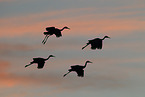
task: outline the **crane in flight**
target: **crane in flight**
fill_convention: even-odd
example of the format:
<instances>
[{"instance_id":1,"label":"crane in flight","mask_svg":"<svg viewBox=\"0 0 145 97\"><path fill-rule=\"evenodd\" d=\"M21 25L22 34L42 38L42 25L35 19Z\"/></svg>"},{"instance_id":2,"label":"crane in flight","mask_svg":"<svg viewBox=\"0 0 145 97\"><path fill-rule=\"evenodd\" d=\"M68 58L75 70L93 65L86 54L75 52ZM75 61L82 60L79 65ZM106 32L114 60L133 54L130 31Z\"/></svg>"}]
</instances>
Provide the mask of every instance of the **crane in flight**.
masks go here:
<instances>
[{"instance_id":1,"label":"crane in flight","mask_svg":"<svg viewBox=\"0 0 145 97\"><path fill-rule=\"evenodd\" d=\"M108 36L104 36L104 38L103 39L97 38L90 40L89 39L87 44L86 42L86 44L83 48L82 46L82 50L90 44L91 44L91 49L94 50L97 48L98 49L102 49L103 44L103 40L106 38L111 38Z\"/></svg>"},{"instance_id":2,"label":"crane in flight","mask_svg":"<svg viewBox=\"0 0 145 97\"><path fill-rule=\"evenodd\" d=\"M62 76L64 77L68 74L73 71L77 73L78 77L84 77L84 70L83 70L87 65L87 63L93 63L90 61L86 61L84 66L78 65L71 66L71 69L67 70L70 71Z\"/></svg>"},{"instance_id":3,"label":"crane in flight","mask_svg":"<svg viewBox=\"0 0 145 97\"><path fill-rule=\"evenodd\" d=\"M53 34L58 38L62 36L62 33L61 32L65 29L71 29L66 26L64 27L61 29L60 29L53 27L47 27L46 30L47 32L42 33L46 36L45 37L42 42L44 44L45 44L49 36L53 35Z\"/></svg>"},{"instance_id":4,"label":"crane in flight","mask_svg":"<svg viewBox=\"0 0 145 97\"><path fill-rule=\"evenodd\" d=\"M39 57L37 58L33 58L33 60L34 61L30 62L31 63L25 66L26 67L27 67L33 64L33 63L37 63L38 64L37 68L40 69L42 69L44 67L45 61L46 61L51 57L56 57L52 55L49 55L48 58L43 58Z\"/></svg>"}]
</instances>

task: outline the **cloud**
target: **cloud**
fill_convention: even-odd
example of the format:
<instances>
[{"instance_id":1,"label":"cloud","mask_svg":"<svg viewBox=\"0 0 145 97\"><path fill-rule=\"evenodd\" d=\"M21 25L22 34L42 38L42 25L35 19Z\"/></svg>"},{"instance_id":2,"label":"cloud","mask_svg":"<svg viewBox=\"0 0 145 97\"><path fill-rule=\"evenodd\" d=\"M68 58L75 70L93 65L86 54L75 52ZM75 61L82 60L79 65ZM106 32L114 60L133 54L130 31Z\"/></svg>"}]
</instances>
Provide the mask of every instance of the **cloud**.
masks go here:
<instances>
[{"instance_id":1,"label":"cloud","mask_svg":"<svg viewBox=\"0 0 145 97\"><path fill-rule=\"evenodd\" d=\"M80 9L66 10L50 12L46 12L42 13L27 15L24 17L18 17L6 19L2 19L0 20L1 24L0 31L0 37L13 37L17 36L28 35L30 36L35 35L39 36L41 34L45 31L45 27L50 26L55 26L59 28L63 28L62 27L67 25L68 26L71 28L70 33L64 33L70 35L75 35L76 33L79 35L83 34L84 35L100 33L107 33L115 35L126 34L130 33L133 31L143 31L145 30L143 26L145 23L144 21L141 21L139 16L133 17L131 18L129 17L139 13L143 13L138 11L136 12L126 12L108 13L100 13L96 14L92 13L88 15L87 13L90 11L94 11L94 9L90 8L86 9ZM116 18L120 16L125 16L125 18ZM82 14L76 15L73 14L80 13L78 12L82 12ZM87 10L86 14L81 11ZM56 16L59 15L59 17Z\"/></svg>"},{"instance_id":2,"label":"cloud","mask_svg":"<svg viewBox=\"0 0 145 97\"><path fill-rule=\"evenodd\" d=\"M144 60L139 58L137 59L131 59L105 58L95 58L92 60L94 64L89 65L85 70L85 76L86 77L82 78L77 77L76 73L70 73L67 77L63 78L62 75L67 72L67 69L69 69L69 64L66 63L82 63L84 62L80 62L80 59L76 60L59 60L59 55L57 61L46 63L49 64L44 67L46 68L42 70L38 70L35 66L30 66L32 67L26 69L24 68L19 68L19 66L16 67L19 69L12 72L8 71L17 66L15 64L11 65L6 61L1 61L0 63L4 65L0 65L3 69L3 72L1 69L0 75L1 73L0 78L1 82L0 83L2 87L7 88L13 88L18 86L31 87L29 86L41 87L45 86L52 87L56 87L58 91L51 91L54 92L58 92L62 90L61 92L65 91L69 91L82 89L91 87L92 90L89 91L91 91L99 89L112 89L128 87L134 84L135 83L132 79L136 77L141 80L143 73L144 75L144 70L142 67L138 67L129 65L127 64L132 62L134 65L134 62L138 63ZM132 74L134 74L137 76L132 76ZM22 60L21 63L23 63Z\"/></svg>"},{"instance_id":3,"label":"cloud","mask_svg":"<svg viewBox=\"0 0 145 97\"><path fill-rule=\"evenodd\" d=\"M111 15L112 14L102 14L81 15L73 17L69 17L65 18L63 16L51 19L46 19L41 21L41 19L48 17L52 17L56 15L58 15L63 12L65 14L63 15L70 14L72 11L67 10L67 11L47 13L46 14L42 13L41 15L37 14L33 15L29 15L25 17L12 18L8 19L0 20L2 23L0 36L3 37L11 37L9 36L17 37L25 34L34 36L35 35L39 36L45 30L44 28L49 24L57 26L59 28L67 24L71 29L68 33L64 32L65 34L64 38L68 35L73 36L73 37L78 35L78 40L75 38L70 39L70 38L63 41L55 42L57 41L51 41L47 42L48 46L53 49L52 45L56 48L63 49L66 47L66 43L68 47L74 49L74 48L71 42L76 43L73 45L77 44L78 49L79 47L78 41L81 37L93 34L94 35L92 36L100 34L99 33L107 34L105 33L110 34L111 37L117 35L123 34L124 35L131 33L135 31L145 30L144 26L145 22L140 20L138 17L128 18L114 18L121 15L130 15L135 14L135 12L131 13L118 13ZM38 70L33 72L29 70L29 74L18 74L17 72L9 73L8 70L11 69L8 64L10 64L6 62L2 62L2 66L5 64L7 64L4 70L5 71L1 71L0 80L1 78L1 85L4 87L14 87L20 85L28 86L33 85L37 85L37 86L41 85L43 86L47 85L51 87L57 87L61 89L73 89L77 89L89 87L98 88L109 88L113 87L114 88L127 87L127 86L129 82L126 82L126 79L128 79L128 69L131 73L135 70L138 72L144 70L133 68L135 69L130 68L125 69L124 67L120 68L120 66L116 66L116 64L122 63L139 62L144 60L142 59L119 59L121 60L116 59L112 59L104 60L105 59L101 60L105 63L99 66L95 66L95 68L87 69L85 76L84 78L78 78L75 73L70 74L70 75L65 78L59 76L65 72L63 71L62 70L60 74L58 70L57 73L56 73L52 72L56 65L52 64L54 65L53 69L52 69L50 74L45 72L45 73L37 75L39 71ZM7 50L11 51L15 50L26 51L33 50L39 46L37 45L31 45L33 46L25 45L16 45L0 43L0 48L2 51ZM61 66L63 64L61 63L69 62L67 59L67 61L63 60L58 60L60 61L54 62L61 65L57 67L66 67L65 65ZM118 48L124 46L128 46L128 43L121 43L123 44L115 45L117 49ZM79 56L77 57L78 61L74 60L70 62L78 62L80 61ZM59 57L65 57L61 54L63 53L65 56L65 54L66 53L61 52ZM103 16L107 16L105 15L109 15L109 17L105 18L100 18ZM54 45L51 43L61 43L58 45ZM128 47L133 47L133 43ZM104 64L105 64L109 62L109 66ZM75 10L74 10L74 12L80 12ZM93 37L91 36L87 36L91 38ZM81 38L83 39L87 38L86 36L85 38ZM62 46L59 48L60 44ZM15 25L12 24L15 22ZM81 41L81 42L85 44L85 43ZM95 64L99 64L101 63L97 63ZM90 71L90 73L87 72L88 71ZM139 46L138 44L135 45ZM28 22L25 21L27 20ZM98 62L100 61L99 59ZM64 62L61 61L66 61ZM91 70L93 69L94 71ZM21 72L23 71L24 69Z\"/></svg>"},{"instance_id":4,"label":"cloud","mask_svg":"<svg viewBox=\"0 0 145 97\"><path fill-rule=\"evenodd\" d=\"M34 85L38 85L36 86L45 85L49 83L47 82L51 83L56 83L55 84L52 85L56 86L54 85L57 84L57 83L59 79L56 79L58 78L51 75L43 75L43 78L42 76L30 75L32 74L28 75L19 75L15 73L19 73L17 72L13 73L9 73L8 70L12 69L10 68L15 68L13 67L9 68L11 67L7 68L6 69L5 71L1 71L0 74L1 72L0 77L0 81L1 79L0 85L5 88L9 87L13 87L21 85L27 85L25 86ZM5 65L4 63L3 65Z\"/></svg>"},{"instance_id":5,"label":"cloud","mask_svg":"<svg viewBox=\"0 0 145 97\"><path fill-rule=\"evenodd\" d=\"M23 68L23 70L18 70L14 72L9 72L12 68L16 68L14 64L13 66L4 61L1 61L1 67L3 68L3 72L1 69L0 81L1 79L1 86L6 88L9 87L15 87L20 85L21 86L26 86L26 87L31 85L38 86L43 86L47 85L50 87L57 87L61 89L68 90L74 90L82 88L91 87L95 88L96 86L100 88L109 88L114 86L114 87L118 88L124 86L124 80L127 78L125 77L124 79L124 72L125 71L120 70L113 74L113 72L110 72L110 69L113 70L113 69L109 68L109 70L110 74L107 74L107 72L103 74L100 70L97 70L97 72L91 72L93 69L90 72L89 68L86 69L86 73L84 78L78 78L76 74L77 73L72 73L66 77L64 79L62 76L67 70L65 72L60 70L57 71L56 67L54 68L48 72L47 70L41 70L36 69L30 72L31 68L26 68L28 69ZM115 71L116 67L112 66L110 67L114 67L114 69ZM63 68L64 64L60 67ZM52 66L47 67L50 68L54 66ZM20 72L28 72L26 73L22 73ZM100 72L100 74L98 74L96 73L98 73ZM96 69L95 67L94 69ZM43 73L41 72L43 71ZM122 72L123 74L121 74ZM126 73L125 75L126 77ZM119 74L119 78L118 76ZM61 63L60 64L61 66ZM53 72L54 71L56 72Z\"/></svg>"},{"instance_id":6,"label":"cloud","mask_svg":"<svg viewBox=\"0 0 145 97\"><path fill-rule=\"evenodd\" d=\"M0 60L0 68L1 66L0 71L5 71L6 69L10 67L10 63L6 61L2 60Z\"/></svg>"},{"instance_id":7,"label":"cloud","mask_svg":"<svg viewBox=\"0 0 145 97\"><path fill-rule=\"evenodd\" d=\"M22 74L20 73L21 74L17 73L24 70L22 70L15 72L10 72L8 71L12 69L10 68L15 68L14 66L12 67L9 62L1 60L0 63L1 69L0 73L0 77L1 83L0 83L2 87L14 87L20 85L28 86L31 85L35 85L39 86L43 85L47 85L49 84L50 86L61 87L61 89L63 84L65 88L63 89L67 88L65 89L70 88L68 89L74 88L78 88L85 87L93 83L91 82L93 81L89 80L90 81L88 84L88 79L77 78L76 74L73 75L75 76L77 81L73 81L74 79L74 77L71 77L71 75L65 78L61 77L63 76L60 77L60 74L56 74L59 72L55 73L51 73L53 72L49 73L45 74L46 73L40 74L38 73L34 74L30 72L29 72L28 76L27 74ZM37 72L41 72L43 70L39 71L37 69ZM111 80L115 79L113 78L114 79L109 79ZM84 82L81 81L84 80ZM93 82L94 84L96 83L94 82ZM75 85L76 87L73 86ZM25 71L27 71L26 69Z\"/></svg>"},{"instance_id":8,"label":"cloud","mask_svg":"<svg viewBox=\"0 0 145 97\"><path fill-rule=\"evenodd\" d=\"M33 45L34 46L31 46L23 44L7 43L8 44L4 43L0 43L0 53L1 55L0 56L1 58L6 57L8 58L13 57L17 57L15 56L19 57L16 55L20 54L18 55L24 56L24 53L26 53L26 52L35 50L38 46L37 47ZM22 53L23 55L21 55Z\"/></svg>"},{"instance_id":9,"label":"cloud","mask_svg":"<svg viewBox=\"0 0 145 97\"><path fill-rule=\"evenodd\" d=\"M0 49L3 50L12 50L10 51L17 50L15 51L20 50L25 51L33 49L31 48L27 45L21 44L8 44L0 43Z\"/></svg>"},{"instance_id":10,"label":"cloud","mask_svg":"<svg viewBox=\"0 0 145 97\"><path fill-rule=\"evenodd\" d=\"M1 79L0 85L3 87L7 86L11 86L12 85L9 80L4 80L4 77L5 79L7 75L8 77L7 69L8 71L8 67L9 69L11 65L10 64L8 61L0 60L0 68L1 66L0 71L0 81Z\"/></svg>"}]
</instances>

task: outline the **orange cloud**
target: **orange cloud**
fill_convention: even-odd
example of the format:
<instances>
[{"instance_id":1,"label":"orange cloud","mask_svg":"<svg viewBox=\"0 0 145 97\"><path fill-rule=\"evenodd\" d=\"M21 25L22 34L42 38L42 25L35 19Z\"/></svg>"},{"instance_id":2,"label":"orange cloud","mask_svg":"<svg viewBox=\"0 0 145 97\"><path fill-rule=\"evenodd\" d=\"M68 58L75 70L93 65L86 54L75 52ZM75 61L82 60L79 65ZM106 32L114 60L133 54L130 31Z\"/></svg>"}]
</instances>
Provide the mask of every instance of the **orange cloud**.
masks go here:
<instances>
[{"instance_id":1,"label":"orange cloud","mask_svg":"<svg viewBox=\"0 0 145 97\"><path fill-rule=\"evenodd\" d=\"M0 81L1 79L0 85L3 87L13 87L21 85L26 87L31 85L32 86L40 86L47 85L50 87L59 87L59 89L70 90L74 90L86 87L91 87L96 89L103 88L114 88L127 87L129 84L130 79L128 82L126 81L128 78L129 77L128 72L132 72L136 71L136 75L137 74L141 72L145 72L143 68L135 68L118 65L118 64L122 63L122 65L128 63L133 62L137 62L144 61L142 57L142 59L127 59L107 58L99 58L92 60L93 62L92 64L88 66L85 70L85 77L83 78L78 78L75 73L71 73L70 75L65 78L62 78L62 75L67 72L68 69L71 64L65 64L68 63L76 64L80 62L82 65L85 63L80 61L79 59L77 60L69 60L71 61L66 60L63 65L63 60L60 60L55 63L54 64L53 66L48 66L48 68L52 67L54 68L51 68L50 72L44 70L37 70L35 74L34 72L34 68L32 73L30 70L32 70L29 68L24 70L19 70L13 73L9 73L8 70L10 69L10 66L5 64L7 64L7 62L0 62L3 63L5 69L2 73L0 70ZM22 71L29 72L28 74L21 74ZM62 71L59 69L62 68ZM54 74L54 70L55 68L55 72ZM20 75L18 74L20 71ZM11 67L11 68L15 68L13 67ZM57 65L55 65L56 64L57 62ZM41 71L41 75L40 73ZM3 72L3 76L2 74ZM82 81L83 79L83 83Z\"/></svg>"},{"instance_id":2,"label":"orange cloud","mask_svg":"<svg viewBox=\"0 0 145 97\"><path fill-rule=\"evenodd\" d=\"M2 60L0 60L0 68L1 66L0 71L5 71L6 69L10 67L10 63L6 61Z\"/></svg>"},{"instance_id":3,"label":"orange cloud","mask_svg":"<svg viewBox=\"0 0 145 97\"><path fill-rule=\"evenodd\" d=\"M21 44L16 44L18 45L12 44L14 45L10 44L6 44L0 43L0 47L1 51L4 50L12 50L10 51L17 50L25 50L23 51L28 50L34 49L29 47L29 46Z\"/></svg>"},{"instance_id":4,"label":"orange cloud","mask_svg":"<svg viewBox=\"0 0 145 97\"><path fill-rule=\"evenodd\" d=\"M10 67L10 63L6 61L0 60L0 68L1 66L0 71L0 80L1 80L0 84L2 87L6 86L10 87L8 86L12 86L12 84L10 80L3 80L8 78L6 77L8 74L6 70L8 70Z\"/></svg>"},{"instance_id":5,"label":"orange cloud","mask_svg":"<svg viewBox=\"0 0 145 97\"><path fill-rule=\"evenodd\" d=\"M79 33L85 35L99 33L109 33L113 35L122 34L126 34L132 32L132 31L145 30L145 28L142 26L145 25L145 21L141 21L138 17L122 19L118 18L114 18L117 16L131 14L135 14L139 12L123 13L107 14L99 14L85 15L81 15L73 17L63 17L66 15L71 13L80 12L83 10L87 10L85 9L81 9L79 10L66 10L58 12L58 11L55 12L41 13L33 15L29 15L24 17L11 18L7 19L2 19L0 20L1 24L0 29L0 37L9 37L13 36L13 37L22 35L26 34L31 35L38 35L42 34L45 30L45 27L50 26L55 26L59 28L63 28L62 27L67 25L68 26L71 28L70 33L66 33L66 34L75 35L75 33ZM48 19L41 21L43 18L56 16L63 13L62 17L51 19L48 18ZM107 18L103 18L104 16L109 17ZM87 9L90 10L94 10L92 9Z\"/></svg>"},{"instance_id":6,"label":"orange cloud","mask_svg":"<svg viewBox=\"0 0 145 97\"><path fill-rule=\"evenodd\" d=\"M10 87L14 87L20 85L28 86L32 85L39 86L45 85L60 87L63 89L70 90L75 89L79 89L84 87L91 86L93 87L96 83L96 81L92 81L95 80L93 78L95 76L91 77L93 79L93 80L89 79L87 78L89 78L86 73L86 75L84 79L80 78L75 79L75 80L74 82L74 77L76 77L76 73L75 75L74 73L69 74L71 75L65 78L64 80L61 75L61 77L60 78L60 74L61 73L57 74L58 72L54 74L55 73L39 74L34 74L30 72L28 75L24 75L20 74L22 75L16 74L17 73L21 71L17 71L16 73L9 73L10 68L14 68L15 67L11 67L6 63L8 62L1 61L2 64L0 66L3 67L4 71L0 71L0 78L1 82L0 83L1 87L6 87L4 88ZM118 77L116 80L115 76L111 77L112 78L105 76L107 77L103 77L102 79L101 75L99 79L97 76L97 80L108 80L116 82L118 81ZM121 84L115 83L113 84L116 86ZM108 87L107 84L109 83L106 83L107 88ZM37 72L39 72L38 69ZM66 72L65 70L64 74ZM70 76L73 75L74 74L74 76ZM60 86L64 85L63 86L63 87ZM121 79L120 77L119 80ZM83 84L82 82L83 79ZM4 65L6 66L3 66ZM63 76L63 73L62 74Z\"/></svg>"},{"instance_id":7,"label":"orange cloud","mask_svg":"<svg viewBox=\"0 0 145 97\"><path fill-rule=\"evenodd\" d=\"M59 15L60 17L62 13L63 14L70 14L72 12L79 12L83 10L91 10L90 8L86 9L85 7L84 9L72 10L74 9L70 10L57 11L51 12L47 12L35 14L19 17L7 18L0 19L1 24L0 27L1 30L0 31L1 32L0 35L1 37L5 36L6 37L11 37L11 36L13 37L22 35L26 34L31 35L38 35L43 33L44 30L45 32L45 27L50 26L60 26L61 29L64 26L66 26L66 24L62 24L63 20L67 20L69 21L68 19L60 18L55 19L51 19L43 20L43 18L47 18ZM69 25L68 23L67 25Z\"/></svg>"}]
</instances>

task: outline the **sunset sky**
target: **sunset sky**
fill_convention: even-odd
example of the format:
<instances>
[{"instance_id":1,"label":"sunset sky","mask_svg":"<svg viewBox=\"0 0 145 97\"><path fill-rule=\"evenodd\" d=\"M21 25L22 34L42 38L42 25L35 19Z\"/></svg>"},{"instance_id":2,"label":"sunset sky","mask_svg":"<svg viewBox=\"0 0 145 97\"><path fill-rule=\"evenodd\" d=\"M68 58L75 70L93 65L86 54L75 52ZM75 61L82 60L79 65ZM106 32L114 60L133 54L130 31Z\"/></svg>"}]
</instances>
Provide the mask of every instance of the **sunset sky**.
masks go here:
<instances>
[{"instance_id":1,"label":"sunset sky","mask_svg":"<svg viewBox=\"0 0 145 97\"><path fill-rule=\"evenodd\" d=\"M0 0L0 75L0 97L145 97L145 26L145 0ZM54 36L49 37L45 45L41 43L45 36L43 34L46 27L54 26L61 29L65 26L67 26L71 29L62 31L63 36L61 38L57 38ZM111 36L111 39L104 39L103 50L91 50L89 46L82 50L80 49L87 43L89 39L93 39L97 37L102 38L106 35ZM63 78L63 75L67 72L71 65L79 64L83 65L88 59L94 63L88 65L85 69L85 76L82 78L77 76L77 74L73 72ZM35 64L25 68L25 66L31 62L34 57L40 57L47 58L51 54L57 57L53 58L50 58L46 63L43 69L37 69L37 65Z\"/></svg>"}]
</instances>

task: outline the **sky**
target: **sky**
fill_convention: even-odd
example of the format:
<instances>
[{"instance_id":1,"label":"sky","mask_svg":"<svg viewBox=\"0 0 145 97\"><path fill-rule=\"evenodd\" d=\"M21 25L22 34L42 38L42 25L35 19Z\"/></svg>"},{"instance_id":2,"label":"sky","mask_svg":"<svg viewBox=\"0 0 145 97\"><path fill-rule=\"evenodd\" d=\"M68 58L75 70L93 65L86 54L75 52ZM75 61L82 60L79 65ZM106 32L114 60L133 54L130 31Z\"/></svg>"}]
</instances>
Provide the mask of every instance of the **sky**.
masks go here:
<instances>
[{"instance_id":1,"label":"sky","mask_svg":"<svg viewBox=\"0 0 145 97\"><path fill-rule=\"evenodd\" d=\"M0 96L3 97L144 97L145 93L145 51L145 43L144 45L145 37L145 0L0 0L0 75ZM44 28L54 26L60 29L67 25L71 30L65 30L61 33L64 35L60 38L53 36L49 37L45 45L41 43L44 38L43 32L46 32ZM73 72L63 78L63 76L71 66L76 64L83 65L88 59L94 63L88 64L85 70L85 76L82 78L77 76L75 72ZM103 50L91 50L89 46L82 50L81 49L89 40L97 37L102 38L106 35L112 38L103 40ZM31 62L33 58L38 57L47 58L51 54L57 57L53 58L50 58L46 63L43 69L37 69L37 65L35 64L25 68L25 66Z\"/></svg>"}]
</instances>

